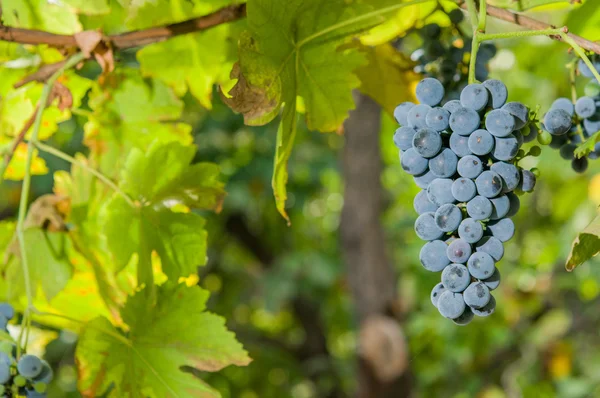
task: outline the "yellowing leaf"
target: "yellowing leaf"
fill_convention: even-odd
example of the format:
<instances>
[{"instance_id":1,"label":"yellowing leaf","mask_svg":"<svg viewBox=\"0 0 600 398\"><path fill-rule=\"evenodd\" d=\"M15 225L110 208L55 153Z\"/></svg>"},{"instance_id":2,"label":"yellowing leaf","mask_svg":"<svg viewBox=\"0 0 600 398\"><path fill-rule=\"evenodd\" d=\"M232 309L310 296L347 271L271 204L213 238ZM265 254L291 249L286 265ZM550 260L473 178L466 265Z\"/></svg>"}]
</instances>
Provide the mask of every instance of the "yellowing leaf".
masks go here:
<instances>
[{"instance_id":1,"label":"yellowing leaf","mask_svg":"<svg viewBox=\"0 0 600 398\"><path fill-rule=\"evenodd\" d=\"M21 142L17 148L10 163L6 169L4 176L5 179L18 181L23 179L25 174L25 167L27 155L27 144ZM38 152L35 148L33 160L31 166L31 175L43 175L48 173L48 169L44 160L38 156Z\"/></svg>"}]
</instances>

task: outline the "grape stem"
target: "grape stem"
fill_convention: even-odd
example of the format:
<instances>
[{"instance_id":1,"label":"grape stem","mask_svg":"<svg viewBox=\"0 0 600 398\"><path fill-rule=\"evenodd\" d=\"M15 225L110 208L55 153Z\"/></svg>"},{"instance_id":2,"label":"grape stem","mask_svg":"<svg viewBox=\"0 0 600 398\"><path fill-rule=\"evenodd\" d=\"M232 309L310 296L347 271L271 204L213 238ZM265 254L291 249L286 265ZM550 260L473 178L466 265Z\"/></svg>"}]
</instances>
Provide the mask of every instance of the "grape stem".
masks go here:
<instances>
[{"instance_id":1,"label":"grape stem","mask_svg":"<svg viewBox=\"0 0 600 398\"><path fill-rule=\"evenodd\" d=\"M577 100L576 76L577 66L577 59L575 59L568 64L570 80L571 90L571 98L574 105ZM580 137L582 141L583 143L586 139L583 134L581 123L577 123L577 133Z\"/></svg>"},{"instance_id":2,"label":"grape stem","mask_svg":"<svg viewBox=\"0 0 600 398\"><path fill-rule=\"evenodd\" d=\"M18 340L17 357L21 355L21 342L24 336L23 334L24 330L28 329L29 321L29 312L33 305L33 294L29 271L29 267L26 249L25 232L24 228L31 185L31 169L34 153L34 146L31 142L37 140L41 125L43 113L48 101L52 87L57 78L66 70L74 66L85 59L85 55L80 52L67 60L63 66L52 75L44 86L39 102L38 110L35 118L30 142L27 145L27 154L23 181L19 205L16 233L19 244L21 256L21 264L24 275L24 281L27 300L27 307L25 311ZM27 341L24 341L23 351L26 349Z\"/></svg>"}]
</instances>

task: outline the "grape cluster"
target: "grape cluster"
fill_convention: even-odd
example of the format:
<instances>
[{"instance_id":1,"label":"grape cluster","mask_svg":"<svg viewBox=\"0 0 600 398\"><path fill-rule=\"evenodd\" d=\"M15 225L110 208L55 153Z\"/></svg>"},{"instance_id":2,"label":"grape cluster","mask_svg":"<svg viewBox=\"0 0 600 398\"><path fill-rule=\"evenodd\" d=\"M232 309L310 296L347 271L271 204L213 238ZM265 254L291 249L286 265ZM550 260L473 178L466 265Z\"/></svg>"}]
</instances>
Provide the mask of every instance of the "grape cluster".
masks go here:
<instances>
[{"instance_id":1,"label":"grape cluster","mask_svg":"<svg viewBox=\"0 0 600 398\"><path fill-rule=\"evenodd\" d=\"M458 99L462 90L467 84L467 78L471 49L472 38L459 27L464 18L462 10L454 9L447 14L451 24L446 28L434 23L428 24L417 30L415 35L409 34L397 41L396 46L400 51L406 51L416 64L414 71L427 77L435 77L442 83L445 89L445 100ZM480 47L476 61L476 78L481 81L487 79L488 75L487 63L496 55L497 50L494 44L484 42Z\"/></svg>"},{"instance_id":2,"label":"grape cluster","mask_svg":"<svg viewBox=\"0 0 600 398\"><path fill-rule=\"evenodd\" d=\"M53 380L53 370L47 362L34 355L24 354L16 361L16 346L11 345L10 354L5 351L0 351L0 397L17 397L24 396L28 398L42 398L48 396L45 394L48 384ZM14 317L15 313L14 308L10 305L6 303L0 303L0 323L3 330L7 333L7 327L8 321Z\"/></svg>"},{"instance_id":3,"label":"grape cluster","mask_svg":"<svg viewBox=\"0 0 600 398\"><path fill-rule=\"evenodd\" d=\"M596 144L594 150L585 157L576 158L575 153L576 146L600 130L600 86L594 77L585 87L585 96L579 98L574 102L567 98L559 98L555 100L544 118L543 129L552 135L550 146L555 149L559 149L561 157L571 161L571 165L574 171L582 174L588 167L588 159L596 159L600 157L600 143ZM593 78L591 70L581 59L578 64L579 73L584 77ZM592 57L595 68L600 71L600 61Z\"/></svg>"},{"instance_id":4,"label":"grape cluster","mask_svg":"<svg viewBox=\"0 0 600 398\"><path fill-rule=\"evenodd\" d=\"M511 218L519 211L520 201L514 191L528 192L533 190L536 180L534 174L515 165L515 159L524 140L522 133L529 122L529 109L519 102L507 102L508 90L500 80L488 80L481 84L469 84L461 91L460 100L450 100L440 107L444 94L444 85L438 79L426 78L417 83L416 94L419 104L407 102L401 104L395 109L394 116L400 126L394 134L394 143L400 150L401 165L404 171L413 176L416 184L422 189L414 198L414 208L419 215L414 225L418 237L426 242L420 253L420 261L427 271L441 272L441 282L434 287L430 299L442 315L461 325L469 323L475 316L488 316L494 312L496 302L490 292L499 286L500 274L495 265L504 255L503 243L514 237L515 227Z\"/></svg>"}]
</instances>

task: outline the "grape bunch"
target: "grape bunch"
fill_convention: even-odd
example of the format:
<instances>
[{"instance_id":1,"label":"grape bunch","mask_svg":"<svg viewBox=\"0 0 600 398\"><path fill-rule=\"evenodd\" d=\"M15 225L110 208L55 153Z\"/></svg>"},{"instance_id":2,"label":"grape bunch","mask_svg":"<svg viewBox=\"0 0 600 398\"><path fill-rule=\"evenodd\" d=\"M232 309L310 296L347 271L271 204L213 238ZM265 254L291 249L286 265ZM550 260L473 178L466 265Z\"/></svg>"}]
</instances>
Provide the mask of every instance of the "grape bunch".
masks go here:
<instances>
[{"instance_id":1,"label":"grape bunch","mask_svg":"<svg viewBox=\"0 0 600 398\"><path fill-rule=\"evenodd\" d=\"M600 157L600 143L596 144L593 150L587 156L576 158L575 153L576 146L600 130L600 86L594 77L585 87L585 96L578 98L574 103L570 99L562 97L555 100L544 118L543 129L552 135L550 146L555 149L559 149L561 157L571 161L572 169L580 174L588 168L588 159L596 159ZM578 64L579 73L584 77L593 78L591 70L581 59ZM600 61L592 57L595 68L600 71Z\"/></svg>"},{"instance_id":2,"label":"grape bunch","mask_svg":"<svg viewBox=\"0 0 600 398\"><path fill-rule=\"evenodd\" d=\"M415 232L420 239L427 241L420 253L420 260L426 271L441 272L441 281L431 291L431 300L442 315L460 325L468 324L475 315L484 317L494 313L496 302L491 292L499 286L500 274L495 265L504 255L503 243L514 237L515 227L511 217L519 211L520 201L514 191L531 192L537 180L533 172L519 168L515 162L524 139L521 131L531 133L531 129L525 129L529 122L529 109L519 102L507 102L508 90L500 80L488 80L481 84L469 84L462 90L459 100L451 100L440 106L445 94L443 84L435 78L426 78L417 83L416 94L419 104L404 102L395 109L394 116L400 126L394 134L394 144L399 148L401 164L404 171L413 176L416 184L422 189L414 198L414 208L419 215L415 223Z\"/></svg>"},{"instance_id":3,"label":"grape bunch","mask_svg":"<svg viewBox=\"0 0 600 398\"><path fill-rule=\"evenodd\" d=\"M467 78L471 49L472 38L459 26L465 16L460 9L454 9L447 14L451 24L446 28L434 23L428 24L417 30L408 34L396 42L396 47L401 51L407 53L416 64L414 71L426 77L435 77L442 83L445 89L445 100L458 99L462 90L467 84ZM476 61L476 78L481 81L487 79L488 75L487 63L496 55L497 50L494 44L484 42L480 47Z\"/></svg>"},{"instance_id":4,"label":"grape bunch","mask_svg":"<svg viewBox=\"0 0 600 398\"><path fill-rule=\"evenodd\" d=\"M7 343L0 352L0 397L13 397L42 398L48 396L45 394L48 384L53 380L53 371L49 364L44 360L30 354L24 354L17 361L16 356L16 346ZM7 327L8 321L14 317L15 313L14 308L10 305L6 303L0 303L0 322L4 331L7 332Z\"/></svg>"}]
</instances>

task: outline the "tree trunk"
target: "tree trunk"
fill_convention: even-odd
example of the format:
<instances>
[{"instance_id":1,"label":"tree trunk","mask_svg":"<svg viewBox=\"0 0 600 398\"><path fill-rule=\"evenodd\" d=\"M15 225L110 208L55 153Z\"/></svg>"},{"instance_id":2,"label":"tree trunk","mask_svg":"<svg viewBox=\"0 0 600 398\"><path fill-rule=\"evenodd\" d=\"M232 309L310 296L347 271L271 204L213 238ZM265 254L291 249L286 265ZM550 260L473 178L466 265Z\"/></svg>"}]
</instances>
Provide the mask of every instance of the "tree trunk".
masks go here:
<instances>
[{"instance_id":1,"label":"tree trunk","mask_svg":"<svg viewBox=\"0 0 600 398\"><path fill-rule=\"evenodd\" d=\"M384 209L383 190L380 179L383 167L380 151L380 130L381 107L367 96L355 92L356 108L344 124L345 136L345 145L342 164L345 181L344 204L341 221L342 248L347 268L347 275L361 331L358 373L358 398L408 397L410 393L410 377L406 369L406 348L398 320L392 320L396 298L397 278L386 251L384 232L381 222L382 213ZM389 374L390 365L396 366L396 373Z\"/></svg>"}]
</instances>

